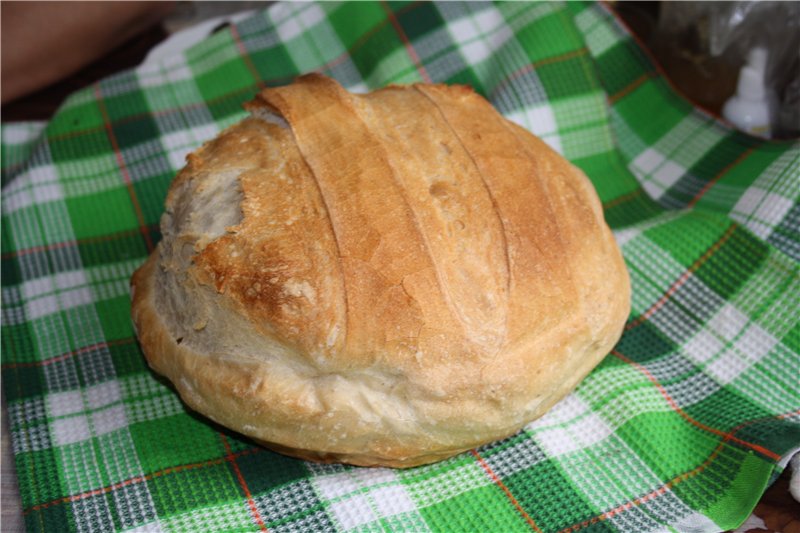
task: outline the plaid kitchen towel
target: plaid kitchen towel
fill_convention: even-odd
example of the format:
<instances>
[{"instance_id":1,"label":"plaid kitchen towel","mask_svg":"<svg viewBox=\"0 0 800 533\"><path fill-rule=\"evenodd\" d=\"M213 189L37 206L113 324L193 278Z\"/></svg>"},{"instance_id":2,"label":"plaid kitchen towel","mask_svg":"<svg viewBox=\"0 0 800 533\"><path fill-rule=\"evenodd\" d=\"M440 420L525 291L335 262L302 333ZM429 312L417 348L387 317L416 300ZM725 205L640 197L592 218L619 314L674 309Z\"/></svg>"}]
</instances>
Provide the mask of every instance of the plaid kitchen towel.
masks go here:
<instances>
[{"instance_id":1,"label":"plaid kitchen towel","mask_svg":"<svg viewBox=\"0 0 800 533\"><path fill-rule=\"evenodd\" d=\"M72 95L47 125L9 124L2 129L2 374L26 524L30 531L600 531L715 531L739 525L800 444L800 201L800 143L760 140L738 133L681 99L605 5L586 3L380 3L279 3L177 55L114 76ZM630 270L633 291L631 315L619 344L575 392L517 435L436 464L403 471L312 464L271 453L187 410L173 390L147 368L131 328L128 278L157 242L165 191L187 153L244 115L240 105L262 87L290 82L299 72L324 71L355 91L420 80L470 84L504 114L538 135L587 172L597 188Z\"/></svg>"}]
</instances>

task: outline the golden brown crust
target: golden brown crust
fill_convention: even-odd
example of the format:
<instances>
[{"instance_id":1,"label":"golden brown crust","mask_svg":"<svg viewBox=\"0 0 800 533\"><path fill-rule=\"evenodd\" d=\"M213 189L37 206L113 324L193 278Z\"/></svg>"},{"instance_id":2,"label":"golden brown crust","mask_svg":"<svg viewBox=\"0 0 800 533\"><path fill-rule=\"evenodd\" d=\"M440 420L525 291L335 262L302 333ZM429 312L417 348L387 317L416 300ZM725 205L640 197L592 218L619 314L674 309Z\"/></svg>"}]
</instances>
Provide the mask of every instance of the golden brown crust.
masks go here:
<instances>
[{"instance_id":1,"label":"golden brown crust","mask_svg":"<svg viewBox=\"0 0 800 533\"><path fill-rule=\"evenodd\" d=\"M351 95L329 78L309 74L290 86L264 90L248 107L254 116L234 126L193 154L171 187L162 224L163 242L133 278L133 318L150 366L172 380L190 407L281 452L313 460L405 467L435 461L515 432L572 390L616 343L629 310L629 281L621 255L603 218L598 198L584 175L533 135L502 118L485 100L467 88L438 85L393 86L362 96Z\"/></svg>"}]
</instances>

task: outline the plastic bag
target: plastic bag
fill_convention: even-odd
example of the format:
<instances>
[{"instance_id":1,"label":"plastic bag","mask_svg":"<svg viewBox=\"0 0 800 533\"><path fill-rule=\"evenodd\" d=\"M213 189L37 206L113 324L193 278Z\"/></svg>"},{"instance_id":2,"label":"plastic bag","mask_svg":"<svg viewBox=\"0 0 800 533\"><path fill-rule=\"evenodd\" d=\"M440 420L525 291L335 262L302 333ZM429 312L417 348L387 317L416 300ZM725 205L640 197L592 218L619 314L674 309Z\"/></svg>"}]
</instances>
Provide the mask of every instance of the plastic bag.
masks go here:
<instances>
[{"instance_id":1,"label":"plastic bag","mask_svg":"<svg viewBox=\"0 0 800 533\"><path fill-rule=\"evenodd\" d=\"M697 103L718 114L727 99L735 92L738 75L751 50L757 47L766 48L768 55L764 81L766 86L777 96L779 108L773 130L781 137L800 135L800 126L797 122L800 112L800 81L796 81L800 72L800 2L741 1L735 2L662 2L653 47L671 77L676 72L674 82Z\"/></svg>"}]
</instances>

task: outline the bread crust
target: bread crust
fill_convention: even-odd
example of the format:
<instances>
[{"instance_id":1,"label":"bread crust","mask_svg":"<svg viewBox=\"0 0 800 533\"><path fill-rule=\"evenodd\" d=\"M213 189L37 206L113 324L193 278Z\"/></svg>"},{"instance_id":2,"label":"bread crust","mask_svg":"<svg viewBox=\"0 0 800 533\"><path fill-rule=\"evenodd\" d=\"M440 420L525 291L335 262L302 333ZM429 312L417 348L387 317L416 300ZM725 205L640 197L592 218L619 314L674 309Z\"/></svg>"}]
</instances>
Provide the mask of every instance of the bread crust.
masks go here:
<instances>
[{"instance_id":1,"label":"bread crust","mask_svg":"<svg viewBox=\"0 0 800 533\"><path fill-rule=\"evenodd\" d=\"M247 106L253 116L230 128L192 154L170 188L162 221L163 241L132 278L132 315L146 358L154 370L170 379L191 408L280 452L311 460L374 466L408 467L432 462L509 435L541 415L576 386L616 343L629 312L630 286L623 259L606 223L595 191L584 174L533 135L503 118L481 97L465 87L437 85L392 86L364 95L353 95L322 75L308 75L285 87L265 89Z\"/></svg>"}]
</instances>

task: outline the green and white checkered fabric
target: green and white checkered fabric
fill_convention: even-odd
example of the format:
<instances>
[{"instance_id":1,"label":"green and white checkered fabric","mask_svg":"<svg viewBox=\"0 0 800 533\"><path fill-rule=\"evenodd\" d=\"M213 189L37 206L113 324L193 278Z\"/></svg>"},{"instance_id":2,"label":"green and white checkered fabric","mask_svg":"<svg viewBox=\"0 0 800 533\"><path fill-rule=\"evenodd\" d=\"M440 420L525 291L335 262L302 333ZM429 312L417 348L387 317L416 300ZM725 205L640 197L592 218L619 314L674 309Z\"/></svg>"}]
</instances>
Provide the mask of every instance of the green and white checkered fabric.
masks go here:
<instances>
[{"instance_id":1,"label":"green and white checkered fabric","mask_svg":"<svg viewBox=\"0 0 800 533\"><path fill-rule=\"evenodd\" d=\"M714 531L739 525L800 443L800 143L763 141L738 133L682 100L604 5L581 3L388 3L279 3L180 54L119 74L71 96L48 125L7 124L2 133L2 374L26 524L30 531L572 531ZM633 283L632 313L620 343L573 394L515 436L437 464L403 471L317 465L277 455L186 410L173 390L148 370L131 329L128 278L159 239L158 223L168 185L187 153L244 115L241 105L263 86L283 84L311 70L323 71L354 91L419 80L470 84L507 116L537 134L586 171L595 184L626 259Z\"/></svg>"}]
</instances>

